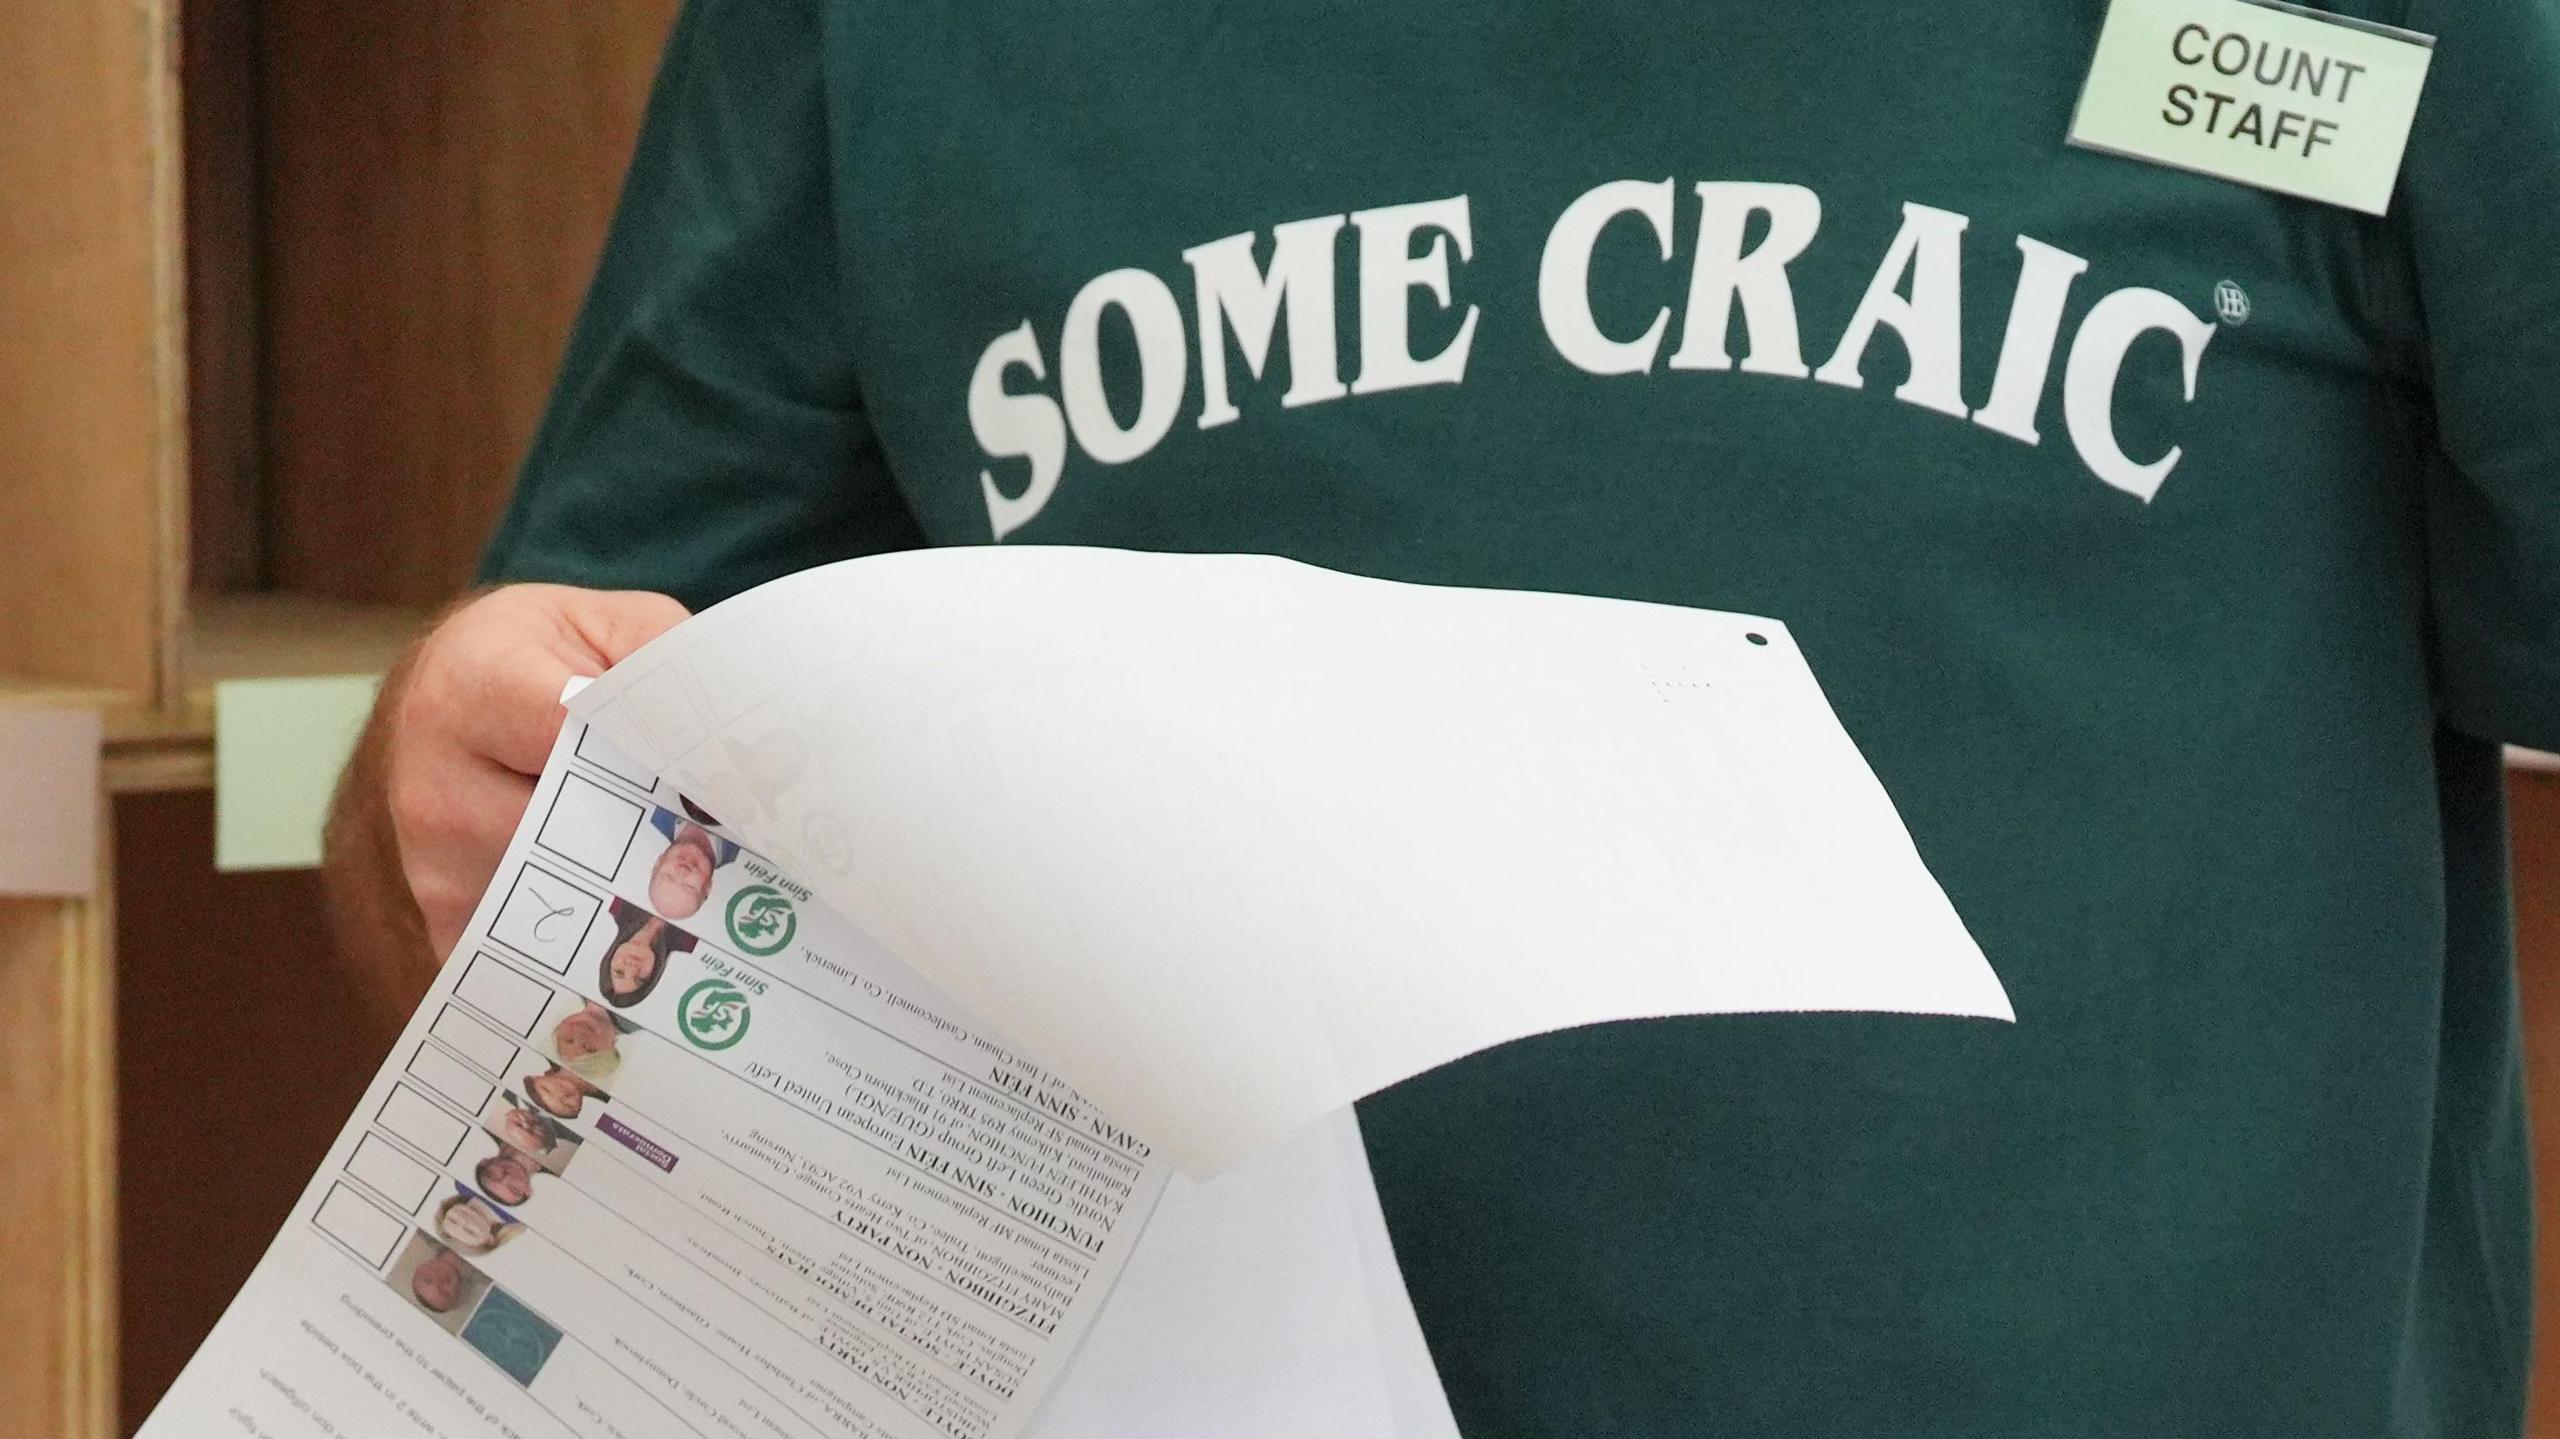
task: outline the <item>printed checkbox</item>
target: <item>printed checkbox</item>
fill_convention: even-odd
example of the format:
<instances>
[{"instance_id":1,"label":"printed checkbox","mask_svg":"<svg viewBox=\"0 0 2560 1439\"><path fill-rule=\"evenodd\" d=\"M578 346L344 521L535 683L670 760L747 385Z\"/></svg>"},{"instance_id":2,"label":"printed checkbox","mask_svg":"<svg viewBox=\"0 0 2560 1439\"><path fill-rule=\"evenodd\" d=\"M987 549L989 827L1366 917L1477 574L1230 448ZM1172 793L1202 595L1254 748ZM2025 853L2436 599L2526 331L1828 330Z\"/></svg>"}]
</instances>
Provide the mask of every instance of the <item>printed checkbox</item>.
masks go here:
<instances>
[{"instance_id":1,"label":"printed checkbox","mask_svg":"<svg viewBox=\"0 0 2560 1439\"><path fill-rule=\"evenodd\" d=\"M610 880L647 810L641 803L573 772L564 777L536 837L544 850L602 879Z\"/></svg>"},{"instance_id":2,"label":"printed checkbox","mask_svg":"<svg viewBox=\"0 0 2560 1439\"><path fill-rule=\"evenodd\" d=\"M553 993L551 988L482 953L475 956L454 987L456 997L477 1008L481 1013L520 1036L531 1035Z\"/></svg>"},{"instance_id":3,"label":"printed checkbox","mask_svg":"<svg viewBox=\"0 0 2560 1439\"><path fill-rule=\"evenodd\" d=\"M312 1218L314 1225L378 1272L388 1265L409 1228L407 1221L388 1212L348 1184L334 1183Z\"/></svg>"},{"instance_id":4,"label":"printed checkbox","mask_svg":"<svg viewBox=\"0 0 2560 1439\"><path fill-rule=\"evenodd\" d=\"M430 1027L430 1033L487 1076L500 1079L513 1062L518 1048L514 1041L458 1007L447 1004Z\"/></svg>"},{"instance_id":5,"label":"printed checkbox","mask_svg":"<svg viewBox=\"0 0 2560 1439\"><path fill-rule=\"evenodd\" d=\"M675 666L667 665L634 682L621 701L625 718L640 731L640 737L654 744L663 761L656 768L669 768L705 739L707 732Z\"/></svg>"},{"instance_id":6,"label":"printed checkbox","mask_svg":"<svg viewBox=\"0 0 2560 1439\"><path fill-rule=\"evenodd\" d=\"M421 1163L378 1134L368 1131L361 1137L347 1164L347 1173L376 1194L414 1215L426 1202L435 1187L437 1171Z\"/></svg>"},{"instance_id":7,"label":"printed checkbox","mask_svg":"<svg viewBox=\"0 0 2560 1439\"><path fill-rule=\"evenodd\" d=\"M757 629L741 623L689 651L682 660L689 670L695 692L707 698L714 727L724 727L771 698L784 669L770 637Z\"/></svg>"},{"instance_id":8,"label":"printed checkbox","mask_svg":"<svg viewBox=\"0 0 2560 1439\"><path fill-rule=\"evenodd\" d=\"M403 1140L440 1164L452 1162L471 1126L432 1102L405 1083L397 1083L372 1121L384 1132Z\"/></svg>"},{"instance_id":9,"label":"printed checkbox","mask_svg":"<svg viewBox=\"0 0 2560 1439\"><path fill-rule=\"evenodd\" d=\"M422 1042L408 1064L406 1072L426 1087L476 1115L494 1096L494 1086L473 1072L470 1068L436 1045Z\"/></svg>"},{"instance_id":10,"label":"printed checkbox","mask_svg":"<svg viewBox=\"0 0 2560 1439\"><path fill-rule=\"evenodd\" d=\"M641 791L655 793L658 781L639 763L598 736L592 728L582 726L573 750L581 760Z\"/></svg>"},{"instance_id":11,"label":"printed checkbox","mask_svg":"<svg viewBox=\"0 0 2560 1439\"><path fill-rule=\"evenodd\" d=\"M546 869L528 864L520 871L490 928L492 937L556 973L567 974L602 900L596 895ZM613 861L608 861L605 873L610 874Z\"/></svg>"}]
</instances>

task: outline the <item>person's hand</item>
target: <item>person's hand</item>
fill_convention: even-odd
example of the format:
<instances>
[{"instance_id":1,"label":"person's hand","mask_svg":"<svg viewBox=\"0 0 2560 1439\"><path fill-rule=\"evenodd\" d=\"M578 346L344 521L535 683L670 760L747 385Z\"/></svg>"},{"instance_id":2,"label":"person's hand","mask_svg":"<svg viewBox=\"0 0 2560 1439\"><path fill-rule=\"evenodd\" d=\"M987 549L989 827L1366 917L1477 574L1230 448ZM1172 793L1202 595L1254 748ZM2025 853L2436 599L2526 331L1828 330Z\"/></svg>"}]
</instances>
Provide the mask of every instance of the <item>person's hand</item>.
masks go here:
<instances>
[{"instance_id":1,"label":"person's hand","mask_svg":"<svg viewBox=\"0 0 2560 1439\"><path fill-rule=\"evenodd\" d=\"M457 941L512 836L563 721L558 695L569 677L595 675L688 616L682 604L662 594L519 583L491 591L454 610L425 637L386 683L367 734L341 788L332 828L331 860L342 922L353 912L360 924L379 912L351 890L404 885L422 922L430 969ZM341 934L352 945L370 945L377 937Z\"/></svg>"}]
</instances>

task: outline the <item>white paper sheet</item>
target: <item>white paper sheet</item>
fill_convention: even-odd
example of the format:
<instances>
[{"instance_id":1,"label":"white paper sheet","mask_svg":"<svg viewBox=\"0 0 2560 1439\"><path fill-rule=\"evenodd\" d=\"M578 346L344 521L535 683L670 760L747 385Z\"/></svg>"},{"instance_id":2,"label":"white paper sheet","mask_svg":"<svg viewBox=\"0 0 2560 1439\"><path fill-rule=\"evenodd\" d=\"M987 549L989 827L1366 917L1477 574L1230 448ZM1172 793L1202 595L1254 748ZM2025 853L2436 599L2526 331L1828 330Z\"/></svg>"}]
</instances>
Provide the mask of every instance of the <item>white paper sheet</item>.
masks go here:
<instances>
[{"instance_id":1,"label":"white paper sheet","mask_svg":"<svg viewBox=\"0 0 2560 1439\"><path fill-rule=\"evenodd\" d=\"M1096 1325L1033 1428L1042 1439L1458 1439L1455 1425L1393 1256L1355 1117L1348 1109L1329 1115L1207 1181L1173 1178Z\"/></svg>"},{"instance_id":2,"label":"white paper sheet","mask_svg":"<svg viewBox=\"0 0 2560 1439\"><path fill-rule=\"evenodd\" d=\"M142 1429L146 1439L237 1432L281 1439L400 1433L421 1436L841 1435L896 1439L1456 1439L1452 1420L1395 1265L1354 1118L1341 1111L1204 1184L1171 1177L1136 1142L1116 1150L1092 1138L1108 1122L752 851L723 849L708 901L671 931L648 908L668 787L570 723L470 928L249 1282ZM728 924L765 889L800 895L781 928L740 938ZM497 1224L488 1234L457 1234L445 1210L479 1204ZM635 993L616 972L656 943L655 977ZM601 1055L562 1048L572 1024L615 1035Z\"/></svg>"},{"instance_id":3,"label":"white paper sheet","mask_svg":"<svg viewBox=\"0 0 2560 1439\"><path fill-rule=\"evenodd\" d=\"M1261 557L1159 555L1063 548L971 548L883 556L810 570L715 607L643 649L571 702L596 728L811 882L856 924L1196 1174L1209 1173L1367 1092L1492 1044L1574 1024L1665 1015L1788 1010L1871 1010L2011 1018L2009 1002L1781 624L1746 616L1582 597L1397 585Z\"/></svg>"}]
</instances>

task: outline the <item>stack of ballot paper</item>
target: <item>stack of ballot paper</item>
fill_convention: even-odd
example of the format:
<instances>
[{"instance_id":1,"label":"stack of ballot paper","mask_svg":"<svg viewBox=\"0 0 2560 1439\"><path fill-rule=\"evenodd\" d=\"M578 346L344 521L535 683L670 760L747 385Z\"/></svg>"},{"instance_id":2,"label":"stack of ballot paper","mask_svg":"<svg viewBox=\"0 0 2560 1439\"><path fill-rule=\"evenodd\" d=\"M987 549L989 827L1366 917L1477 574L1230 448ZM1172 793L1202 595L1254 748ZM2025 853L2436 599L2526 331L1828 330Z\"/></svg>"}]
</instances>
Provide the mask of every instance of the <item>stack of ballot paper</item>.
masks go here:
<instances>
[{"instance_id":1,"label":"stack of ballot paper","mask_svg":"<svg viewBox=\"0 0 2560 1439\"><path fill-rule=\"evenodd\" d=\"M991 548L884 556L808 571L707 611L568 698L571 718L472 925L266 1257L143 1435L730 1435L1124 1439L1441 1436L1455 1432L1394 1264L1350 1102L1485 1046L1565 1026L1671 1014L1852 1009L2009 1017L2008 1002L1781 625L1766 619L1595 599L1387 584L1259 558Z\"/></svg>"}]
</instances>

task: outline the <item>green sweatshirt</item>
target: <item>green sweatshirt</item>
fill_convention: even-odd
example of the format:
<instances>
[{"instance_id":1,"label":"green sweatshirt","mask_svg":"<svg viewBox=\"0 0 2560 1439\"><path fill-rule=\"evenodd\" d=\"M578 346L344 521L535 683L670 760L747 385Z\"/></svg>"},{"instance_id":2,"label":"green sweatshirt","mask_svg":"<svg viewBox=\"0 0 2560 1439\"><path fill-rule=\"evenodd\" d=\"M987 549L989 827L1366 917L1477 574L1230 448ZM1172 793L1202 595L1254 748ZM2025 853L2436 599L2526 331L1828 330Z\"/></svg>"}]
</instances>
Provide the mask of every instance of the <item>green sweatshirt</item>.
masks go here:
<instances>
[{"instance_id":1,"label":"green sweatshirt","mask_svg":"<svg viewBox=\"0 0 2560 1439\"><path fill-rule=\"evenodd\" d=\"M2104 6L1591 3L695 0L677 26L610 244L487 574L666 590L697 606L802 566L901 546L1001 542L1272 553L1394 579L1590 592L1763 613L1787 622L2016 1002L2016 1025L1868 1015L1702 1019L1595 1027L1511 1044L1375 1095L1361 1111L1396 1251L1463 1430L1484 1436L2515 1435L2522 1420L2531 1243L2497 739L2560 747L2560 23L2551 0L2375 0L2342 9L2442 36L2392 209L2381 219L2063 144Z\"/></svg>"}]
</instances>

